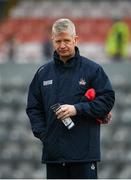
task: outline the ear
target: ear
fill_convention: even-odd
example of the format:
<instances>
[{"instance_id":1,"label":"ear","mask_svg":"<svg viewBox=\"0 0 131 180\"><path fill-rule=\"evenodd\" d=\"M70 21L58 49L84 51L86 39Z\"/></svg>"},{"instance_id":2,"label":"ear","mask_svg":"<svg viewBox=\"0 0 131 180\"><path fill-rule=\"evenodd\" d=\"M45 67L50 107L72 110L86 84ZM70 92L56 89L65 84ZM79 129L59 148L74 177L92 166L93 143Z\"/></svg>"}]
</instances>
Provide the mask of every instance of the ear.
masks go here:
<instances>
[{"instance_id":1,"label":"ear","mask_svg":"<svg viewBox=\"0 0 131 180\"><path fill-rule=\"evenodd\" d=\"M78 36L75 36L75 45L77 45L78 41Z\"/></svg>"},{"instance_id":2,"label":"ear","mask_svg":"<svg viewBox=\"0 0 131 180\"><path fill-rule=\"evenodd\" d=\"M54 39L52 34L51 39L52 41Z\"/></svg>"}]
</instances>

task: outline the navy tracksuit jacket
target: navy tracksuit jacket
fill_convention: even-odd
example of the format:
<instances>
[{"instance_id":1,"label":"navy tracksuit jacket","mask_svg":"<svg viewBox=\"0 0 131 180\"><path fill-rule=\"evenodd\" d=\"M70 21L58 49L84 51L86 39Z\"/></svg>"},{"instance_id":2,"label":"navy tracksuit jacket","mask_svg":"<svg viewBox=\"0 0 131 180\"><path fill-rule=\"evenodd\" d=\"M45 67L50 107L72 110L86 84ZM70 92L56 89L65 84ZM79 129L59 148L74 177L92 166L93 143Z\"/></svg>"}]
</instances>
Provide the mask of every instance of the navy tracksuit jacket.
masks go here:
<instances>
[{"instance_id":1,"label":"navy tracksuit jacket","mask_svg":"<svg viewBox=\"0 0 131 180\"><path fill-rule=\"evenodd\" d=\"M39 68L34 77L30 85L29 90L27 108L26 110L29 117L34 135L38 138L43 142L43 151L42 162L48 163L69 162L83 162L100 161L100 125L94 119L103 117L109 112L110 112L114 104L115 98L114 92L107 76L100 65L82 56L80 56L78 48L76 46L76 52L75 57L72 58L65 64L59 59L59 55L54 51L54 60L46 64ZM75 124L75 126L69 131L62 121L58 120L50 107L56 103L65 104L69 104L74 105L77 111L77 116L71 117ZM89 102L82 99L86 91L91 88L94 88L96 91L96 97L93 101Z\"/></svg>"}]
</instances>

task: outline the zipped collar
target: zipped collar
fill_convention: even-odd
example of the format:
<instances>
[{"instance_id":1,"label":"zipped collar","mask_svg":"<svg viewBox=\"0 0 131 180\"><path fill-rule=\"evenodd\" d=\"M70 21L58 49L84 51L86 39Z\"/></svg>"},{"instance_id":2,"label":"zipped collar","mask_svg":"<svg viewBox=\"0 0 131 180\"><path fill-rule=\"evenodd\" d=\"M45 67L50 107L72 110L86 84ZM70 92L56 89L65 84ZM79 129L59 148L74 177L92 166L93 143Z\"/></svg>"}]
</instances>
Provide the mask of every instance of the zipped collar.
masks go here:
<instances>
[{"instance_id":1,"label":"zipped collar","mask_svg":"<svg viewBox=\"0 0 131 180\"><path fill-rule=\"evenodd\" d=\"M78 47L75 47L75 56L71 58L65 63L61 60L60 59L59 55L55 50L54 53L54 57L53 55L54 59L55 64L61 67L65 68L69 68L75 66L77 61L78 61L78 60L80 56Z\"/></svg>"}]
</instances>

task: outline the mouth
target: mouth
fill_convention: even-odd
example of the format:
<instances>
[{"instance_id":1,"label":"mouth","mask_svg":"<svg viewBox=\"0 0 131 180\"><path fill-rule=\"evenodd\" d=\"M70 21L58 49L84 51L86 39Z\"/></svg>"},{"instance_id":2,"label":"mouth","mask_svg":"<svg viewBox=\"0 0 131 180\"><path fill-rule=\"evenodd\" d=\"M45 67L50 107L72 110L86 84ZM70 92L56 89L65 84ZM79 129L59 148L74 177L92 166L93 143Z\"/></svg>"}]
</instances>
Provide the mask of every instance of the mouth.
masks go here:
<instances>
[{"instance_id":1,"label":"mouth","mask_svg":"<svg viewBox=\"0 0 131 180\"><path fill-rule=\"evenodd\" d=\"M68 53L68 51L66 50L60 50L59 53L62 54Z\"/></svg>"}]
</instances>

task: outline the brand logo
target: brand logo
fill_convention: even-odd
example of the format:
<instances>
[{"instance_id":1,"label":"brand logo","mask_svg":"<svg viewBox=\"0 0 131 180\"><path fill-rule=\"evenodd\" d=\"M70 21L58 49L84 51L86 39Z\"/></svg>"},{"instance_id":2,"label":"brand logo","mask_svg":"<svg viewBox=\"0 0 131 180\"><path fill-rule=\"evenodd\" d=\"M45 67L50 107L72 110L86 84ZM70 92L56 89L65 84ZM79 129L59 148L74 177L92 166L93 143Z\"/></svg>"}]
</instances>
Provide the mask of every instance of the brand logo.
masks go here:
<instances>
[{"instance_id":1,"label":"brand logo","mask_svg":"<svg viewBox=\"0 0 131 180\"><path fill-rule=\"evenodd\" d=\"M53 84L53 80L46 80L48 81L43 81L43 86L45 86Z\"/></svg>"},{"instance_id":2,"label":"brand logo","mask_svg":"<svg viewBox=\"0 0 131 180\"><path fill-rule=\"evenodd\" d=\"M86 82L82 77L79 82L79 85L81 85L85 86L86 84Z\"/></svg>"},{"instance_id":3,"label":"brand logo","mask_svg":"<svg viewBox=\"0 0 131 180\"><path fill-rule=\"evenodd\" d=\"M95 165L93 163L91 166L91 170L95 170Z\"/></svg>"}]
</instances>

